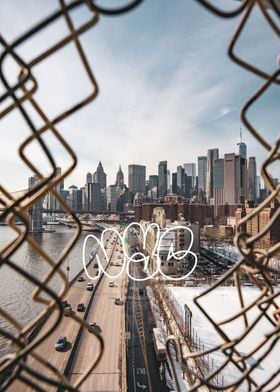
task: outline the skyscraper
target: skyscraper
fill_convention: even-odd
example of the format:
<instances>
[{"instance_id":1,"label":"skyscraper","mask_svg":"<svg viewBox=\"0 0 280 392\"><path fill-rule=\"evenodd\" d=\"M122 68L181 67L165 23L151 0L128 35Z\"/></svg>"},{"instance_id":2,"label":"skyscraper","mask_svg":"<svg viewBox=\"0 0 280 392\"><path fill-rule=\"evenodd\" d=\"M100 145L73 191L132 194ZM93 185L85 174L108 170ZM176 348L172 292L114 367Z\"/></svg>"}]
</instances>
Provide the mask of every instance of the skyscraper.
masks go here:
<instances>
[{"instance_id":1,"label":"skyscraper","mask_svg":"<svg viewBox=\"0 0 280 392\"><path fill-rule=\"evenodd\" d=\"M233 204L244 203L247 195L247 166L246 159L240 156L233 153L225 154L224 159L224 201L229 204Z\"/></svg>"},{"instance_id":2,"label":"skyscraper","mask_svg":"<svg viewBox=\"0 0 280 392\"><path fill-rule=\"evenodd\" d=\"M207 163L207 157L205 156L199 156L198 159L198 188L202 189L204 192L206 189L206 181Z\"/></svg>"},{"instance_id":3,"label":"skyscraper","mask_svg":"<svg viewBox=\"0 0 280 392\"><path fill-rule=\"evenodd\" d=\"M183 167L182 166L178 166L177 169L177 194L183 196L185 196L185 171Z\"/></svg>"},{"instance_id":4,"label":"skyscraper","mask_svg":"<svg viewBox=\"0 0 280 392\"><path fill-rule=\"evenodd\" d=\"M90 212L94 212L101 211L102 209L101 190L100 183L88 183L87 185L88 209Z\"/></svg>"},{"instance_id":5,"label":"skyscraper","mask_svg":"<svg viewBox=\"0 0 280 392\"><path fill-rule=\"evenodd\" d=\"M81 211L83 208L83 193L81 189L78 189L78 187L74 185L73 185L68 188L69 194L70 203L71 208L75 211Z\"/></svg>"},{"instance_id":6,"label":"skyscraper","mask_svg":"<svg viewBox=\"0 0 280 392\"><path fill-rule=\"evenodd\" d=\"M236 202L236 192L235 188L236 178L235 159L235 155L234 153L224 154L224 199L225 203L231 204L235 204Z\"/></svg>"},{"instance_id":7,"label":"skyscraper","mask_svg":"<svg viewBox=\"0 0 280 392\"><path fill-rule=\"evenodd\" d=\"M158 175L150 175L149 178L149 191L151 191L151 195L153 198L157 198L158 196Z\"/></svg>"},{"instance_id":8,"label":"skyscraper","mask_svg":"<svg viewBox=\"0 0 280 392\"><path fill-rule=\"evenodd\" d=\"M248 185L247 184L248 177L247 172L247 159L244 157L240 156L236 156L235 158L236 164L236 181L237 203L244 203L247 198Z\"/></svg>"},{"instance_id":9,"label":"skyscraper","mask_svg":"<svg viewBox=\"0 0 280 392\"><path fill-rule=\"evenodd\" d=\"M92 179L92 175L89 171L86 176L86 184L93 182Z\"/></svg>"},{"instance_id":10,"label":"skyscraper","mask_svg":"<svg viewBox=\"0 0 280 392\"><path fill-rule=\"evenodd\" d=\"M130 191L134 193L145 193L146 187L146 167L141 165L138 165L132 164L128 166L128 186Z\"/></svg>"},{"instance_id":11,"label":"skyscraper","mask_svg":"<svg viewBox=\"0 0 280 392\"><path fill-rule=\"evenodd\" d=\"M167 194L168 181L167 176L167 161L160 161L158 165L158 178L159 176L158 185L158 195L161 199L162 198Z\"/></svg>"},{"instance_id":12,"label":"skyscraper","mask_svg":"<svg viewBox=\"0 0 280 392\"><path fill-rule=\"evenodd\" d=\"M193 193L192 181L192 177L187 175L186 173L185 176L185 197L190 198L192 197Z\"/></svg>"},{"instance_id":13,"label":"skyscraper","mask_svg":"<svg viewBox=\"0 0 280 392\"><path fill-rule=\"evenodd\" d=\"M95 173L93 175L93 182L95 183L99 183L102 190L106 189L106 180L107 176L106 173L105 173L101 162L99 162L98 166Z\"/></svg>"},{"instance_id":14,"label":"skyscraper","mask_svg":"<svg viewBox=\"0 0 280 392\"><path fill-rule=\"evenodd\" d=\"M118 193L117 184L115 185L109 185L107 189L107 210L113 212L117 211L117 207Z\"/></svg>"},{"instance_id":15,"label":"skyscraper","mask_svg":"<svg viewBox=\"0 0 280 392\"><path fill-rule=\"evenodd\" d=\"M124 176L123 172L121 168L121 166L119 166L119 169L116 176L116 181L115 185L120 188L122 188L124 185Z\"/></svg>"},{"instance_id":16,"label":"skyscraper","mask_svg":"<svg viewBox=\"0 0 280 392\"><path fill-rule=\"evenodd\" d=\"M214 161L213 170L213 179L214 199L214 204L224 204L224 159L218 159Z\"/></svg>"},{"instance_id":17,"label":"skyscraper","mask_svg":"<svg viewBox=\"0 0 280 392\"><path fill-rule=\"evenodd\" d=\"M240 141L241 142L237 143L238 147L238 155L241 157L246 159L247 157L247 148L246 144L242 141L242 130L240 127Z\"/></svg>"},{"instance_id":18,"label":"skyscraper","mask_svg":"<svg viewBox=\"0 0 280 392\"><path fill-rule=\"evenodd\" d=\"M176 173L172 173L172 193L177 194L177 171Z\"/></svg>"},{"instance_id":19,"label":"skyscraper","mask_svg":"<svg viewBox=\"0 0 280 392\"><path fill-rule=\"evenodd\" d=\"M216 149L209 149L207 153L207 163L206 182L206 196L209 203L211 197L212 199L214 195L213 188L213 169L214 161L218 159L219 157L219 149L215 148Z\"/></svg>"},{"instance_id":20,"label":"skyscraper","mask_svg":"<svg viewBox=\"0 0 280 392\"><path fill-rule=\"evenodd\" d=\"M192 188L195 188L196 186L196 164L194 163L186 163L183 165L185 172L186 175L192 177Z\"/></svg>"},{"instance_id":21,"label":"skyscraper","mask_svg":"<svg viewBox=\"0 0 280 392\"><path fill-rule=\"evenodd\" d=\"M167 193L170 193L171 191L171 177L170 170L167 170Z\"/></svg>"},{"instance_id":22,"label":"skyscraper","mask_svg":"<svg viewBox=\"0 0 280 392\"><path fill-rule=\"evenodd\" d=\"M256 158L254 157L249 157L248 168L248 200L252 201L256 201L257 199L256 195L257 187L257 173Z\"/></svg>"}]
</instances>

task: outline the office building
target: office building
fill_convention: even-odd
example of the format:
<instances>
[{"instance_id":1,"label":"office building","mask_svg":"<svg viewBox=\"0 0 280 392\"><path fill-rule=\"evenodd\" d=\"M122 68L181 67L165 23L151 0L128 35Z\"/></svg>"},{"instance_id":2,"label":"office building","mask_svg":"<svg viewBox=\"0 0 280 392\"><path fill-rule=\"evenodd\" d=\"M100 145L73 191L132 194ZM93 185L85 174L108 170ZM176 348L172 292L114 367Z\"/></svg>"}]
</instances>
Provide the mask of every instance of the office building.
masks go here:
<instances>
[{"instance_id":1,"label":"office building","mask_svg":"<svg viewBox=\"0 0 280 392\"><path fill-rule=\"evenodd\" d=\"M186 163L183 165L185 172L186 175L192 177L192 188L195 188L197 184L196 183L196 164L194 163Z\"/></svg>"},{"instance_id":2,"label":"office building","mask_svg":"<svg viewBox=\"0 0 280 392\"><path fill-rule=\"evenodd\" d=\"M148 190L150 193L150 197L154 199L156 199L158 196L158 175L150 175L149 177L149 181Z\"/></svg>"},{"instance_id":3,"label":"office building","mask_svg":"<svg viewBox=\"0 0 280 392\"><path fill-rule=\"evenodd\" d=\"M102 205L101 198L101 188L100 183L89 183L87 184L88 204L88 210L91 212L95 212L100 211L102 210L101 203Z\"/></svg>"},{"instance_id":4,"label":"office building","mask_svg":"<svg viewBox=\"0 0 280 392\"><path fill-rule=\"evenodd\" d=\"M100 189L104 190L105 188L106 190L107 181L107 177L106 173L105 173L101 162L99 162L98 166L95 173L93 175L93 183L99 183L100 185Z\"/></svg>"},{"instance_id":5,"label":"office building","mask_svg":"<svg viewBox=\"0 0 280 392\"><path fill-rule=\"evenodd\" d=\"M235 204L244 203L247 195L247 160L241 156L232 153L228 154L225 154L224 159L224 202L230 204Z\"/></svg>"},{"instance_id":6,"label":"office building","mask_svg":"<svg viewBox=\"0 0 280 392\"><path fill-rule=\"evenodd\" d=\"M158 165L158 196L159 198L163 198L167 193L168 185L168 180L167 176L168 174L167 165L167 161L160 161Z\"/></svg>"},{"instance_id":7,"label":"office building","mask_svg":"<svg viewBox=\"0 0 280 392\"><path fill-rule=\"evenodd\" d=\"M83 191L76 186L74 185L73 185L68 188L68 198L70 205L71 208L75 211L80 211L80 213L83 209Z\"/></svg>"},{"instance_id":8,"label":"office building","mask_svg":"<svg viewBox=\"0 0 280 392\"><path fill-rule=\"evenodd\" d=\"M238 155L243 158L247 159L247 148L246 144L242 141L242 131L240 128L240 141L241 142L237 143L238 147L238 152L237 156Z\"/></svg>"},{"instance_id":9,"label":"office building","mask_svg":"<svg viewBox=\"0 0 280 392\"><path fill-rule=\"evenodd\" d=\"M268 206L262 209L259 213L254 215L252 219L248 219L246 222L246 226L242 227L242 231L244 231L250 236L256 236L267 227L268 224L279 210L279 204L277 200L273 200ZM280 220L279 215L272 226L257 240L255 244L256 246L264 249L268 249L276 244L280 243ZM244 207L236 209L236 223L238 223L245 215L249 215L255 211L255 208L250 207L250 203Z\"/></svg>"},{"instance_id":10,"label":"office building","mask_svg":"<svg viewBox=\"0 0 280 392\"><path fill-rule=\"evenodd\" d=\"M93 181L92 175L89 171L86 176L86 184L90 183L94 182Z\"/></svg>"},{"instance_id":11,"label":"office building","mask_svg":"<svg viewBox=\"0 0 280 392\"><path fill-rule=\"evenodd\" d=\"M167 193L170 193L171 191L171 179L170 170L167 170Z\"/></svg>"},{"instance_id":12,"label":"office building","mask_svg":"<svg viewBox=\"0 0 280 392\"><path fill-rule=\"evenodd\" d=\"M177 194L177 171L176 173L172 173L172 192L173 194Z\"/></svg>"},{"instance_id":13,"label":"office building","mask_svg":"<svg viewBox=\"0 0 280 392\"><path fill-rule=\"evenodd\" d=\"M214 161L213 170L213 179L214 199L214 204L218 205L223 204L224 204L224 159L218 159Z\"/></svg>"},{"instance_id":14,"label":"office building","mask_svg":"<svg viewBox=\"0 0 280 392\"><path fill-rule=\"evenodd\" d=\"M261 179L259 175L257 175L256 182L256 202L259 199L260 195L261 183Z\"/></svg>"},{"instance_id":15,"label":"office building","mask_svg":"<svg viewBox=\"0 0 280 392\"><path fill-rule=\"evenodd\" d=\"M254 157L249 157L248 168L248 200L253 201L255 202L257 199L257 173L256 158Z\"/></svg>"},{"instance_id":16,"label":"office building","mask_svg":"<svg viewBox=\"0 0 280 392\"><path fill-rule=\"evenodd\" d=\"M177 274L179 270L182 274L186 273L185 269L194 259L189 259L189 257L179 260L169 256L171 247L173 247L174 252L177 252L189 249L191 242L191 235L188 229L190 229L193 233L193 242L191 247L191 251L198 254L200 249L199 236L199 224L193 224L187 223L180 215L179 220L172 222L167 219L165 208L160 206L152 209L152 216L151 221L157 224L159 227L160 236L164 235L164 241L162 241L158 250L158 254L160 263L160 268L163 273L167 275L172 274L172 275ZM145 249L141 249L145 254L149 256L148 269L150 273L155 271L157 268L157 255L155 255L154 250L157 240L157 230L153 227L148 230L150 221L141 221L141 225L146 232L145 241ZM142 231L140 233L140 241L142 247L145 239L144 238ZM186 226L186 230L182 228ZM167 233L166 230L170 230Z\"/></svg>"},{"instance_id":17,"label":"office building","mask_svg":"<svg viewBox=\"0 0 280 392\"><path fill-rule=\"evenodd\" d=\"M204 190L202 191L206 191L206 181L207 163L207 157L205 156L199 156L198 159L198 188Z\"/></svg>"},{"instance_id":18,"label":"office building","mask_svg":"<svg viewBox=\"0 0 280 392\"><path fill-rule=\"evenodd\" d=\"M189 175L185 174L185 197L190 198L193 196L194 187L193 189L192 185L193 181L193 177L191 176L187 176Z\"/></svg>"},{"instance_id":19,"label":"office building","mask_svg":"<svg viewBox=\"0 0 280 392\"><path fill-rule=\"evenodd\" d=\"M128 166L128 186L130 191L135 194L136 193L145 193L146 187L146 167L141 165L138 165L132 164Z\"/></svg>"},{"instance_id":20,"label":"office building","mask_svg":"<svg viewBox=\"0 0 280 392\"><path fill-rule=\"evenodd\" d=\"M219 149L215 148L216 149L209 149L207 153L207 162L206 181L206 197L208 201L209 202L211 198L215 197L214 196L213 185L213 169L214 161L218 159L219 159Z\"/></svg>"},{"instance_id":21,"label":"office building","mask_svg":"<svg viewBox=\"0 0 280 392\"><path fill-rule=\"evenodd\" d=\"M186 193L185 186L185 171L183 167L182 166L178 166L177 169L177 190L176 194L181 196L185 196L185 191Z\"/></svg>"},{"instance_id":22,"label":"office building","mask_svg":"<svg viewBox=\"0 0 280 392\"><path fill-rule=\"evenodd\" d=\"M117 211L118 193L118 189L117 185L109 185L107 188L107 210L111 212L115 212Z\"/></svg>"},{"instance_id":23,"label":"office building","mask_svg":"<svg viewBox=\"0 0 280 392\"><path fill-rule=\"evenodd\" d=\"M116 176L116 180L115 185L120 188L122 188L124 185L124 176L123 172L121 168L121 166L119 166L119 169Z\"/></svg>"}]
</instances>

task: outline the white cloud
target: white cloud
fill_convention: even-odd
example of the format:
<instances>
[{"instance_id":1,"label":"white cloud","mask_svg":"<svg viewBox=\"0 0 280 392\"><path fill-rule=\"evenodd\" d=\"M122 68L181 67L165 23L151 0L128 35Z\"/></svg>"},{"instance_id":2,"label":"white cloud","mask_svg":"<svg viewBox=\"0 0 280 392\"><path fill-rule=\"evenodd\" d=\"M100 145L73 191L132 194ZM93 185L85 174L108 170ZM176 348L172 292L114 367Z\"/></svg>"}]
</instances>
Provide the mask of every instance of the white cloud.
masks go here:
<instances>
[{"instance_id":1,"label":"white cloud","mask_svg":"<svg viewBox=\"0 0 280 392\"><path fill-rule=\"evenodd\" d=\"M216 118L218 119L222 117L227 116L228 114L233 112L237 110L236 109L232 107L223 107L220 111Z\"/></svg>"},{"instance_id":2,"label":"white cloud","mask_svg":"<svg viewBox=\"0 0 280 392\"><path fill-rule=\"evenodd\" d=\"M195 162L198 155L204 155L208 148L219 147L229 152L234 150L238 138L240 122L238 112L245 101L260 82L253 83L250 75L227 60L225 50L234 23L213 18L193 2L187 3L191 13L183 17L186 3L178 1L176 11L171 7L173 14L165 18L165 24L157 19L143 19L144 28L131 14L117 19L102 19L94 29L83 36L82 41L100 89L100 94L95 101L62 123L58 124L58 128L73 147L79 156L79 166L68 182L82 185L87 171L94 171L100 159L111 183L120 163L126 172L128 163L146 164L148 174L156 173L159 160L166 159L172 172L180 163ZM35 69L40 88L36 97L51 118L75 101L88 94L90 87L73 47L62 51ZM26 185L26 179L18 176L18 171L8 176L6 168L13 168L11 154L16 139L18 143L27 135L22 133L22 119L18 116L3 123L7 142L0 145L1 166L0 175L15 189L21 180ZM248 136L249 147L256 155L261 154L258 144ZM15 20L23 19L26 27L29 14L16 12ZM59 155L59 164L66 164L67 158ZM147 10L156 3L146 3ZM125 22L133 19L135 27ZM11 36L17 35L13 24ZM33 150L34 159L40 155ZM38 51L38 40L34 47ZM33 52L30 46L28 53ZM56 35L52 29L52 37ZM4 27L8 29L7 22Z\"/></svg>"}]
</instances>

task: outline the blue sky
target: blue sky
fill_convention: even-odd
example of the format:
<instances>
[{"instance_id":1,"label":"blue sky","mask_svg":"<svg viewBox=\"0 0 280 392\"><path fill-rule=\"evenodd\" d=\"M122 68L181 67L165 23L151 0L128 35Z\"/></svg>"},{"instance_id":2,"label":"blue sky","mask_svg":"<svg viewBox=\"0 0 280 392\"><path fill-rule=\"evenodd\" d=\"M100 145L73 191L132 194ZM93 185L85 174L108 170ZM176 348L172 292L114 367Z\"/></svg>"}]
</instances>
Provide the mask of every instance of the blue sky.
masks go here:
<instances>
[{"instance_id":1,"label":"blue sky","mask_svg":"<svg viewBox=\"0 0 280 392\"><path fill-rule=\"evenodd\" d=\"M98 24L82 36L81 40L101 91L96 100L76 114L58 125L58 129L74 148L79 158L78 167L66 184L83 185L87 171L94 172L101 159L110 183L114 181L120 163L126 175L128 163L146 164L148 174L157 174L158 160L166 160L172 173L180 163L196 162L198 155L205 155L208 148L218 147L221 154L236 151L240 126L239 112L244 103L264 82L230 61L226 55L228 42L238 22L238 18L231 20L222 20L209 13L194 0L147 0L133 12L113 18L101 15ZM88 93L90 86L72 44L33 69L40 86L36 98L51 118ZM24 188L30 171L25 169L16 154L15 149L28 134L27 128L17 113L13 113L3 119L1 126L2 135L0 147L0 167L1 183L11 190ZM269 72L275 70L279 45L276 37L256 9L237 47L239 53ZM8 41L12 40L45 15L58 7L54 0L29 0L23 1L13 0L1 4L0 15L1 32ZM253 121L272 143L279 137L279 115L277 111L277 89L273 88L250 113ZM18 49L18 53L28 61L66 33L65 21L61 20L39 36ZM267 153L252 137L243 126L243 139L247 143L249 156L256 156L258 165ZM56 154L58 166L66 167L68 158L50 135L46 134L46 140ZM38 147L34 145L28 149L29 156L47 173L48 169ZM73 13L76 23L88 18L87 9ZM7 60L6 71L13 74L13 64ZM273 166L272 173L276 178L280 176L279 168ZM40 124L38 118L32 113L35 123ZM227 0L229 5L236 4L236 1Z\"/></svg>"}]
</instances>

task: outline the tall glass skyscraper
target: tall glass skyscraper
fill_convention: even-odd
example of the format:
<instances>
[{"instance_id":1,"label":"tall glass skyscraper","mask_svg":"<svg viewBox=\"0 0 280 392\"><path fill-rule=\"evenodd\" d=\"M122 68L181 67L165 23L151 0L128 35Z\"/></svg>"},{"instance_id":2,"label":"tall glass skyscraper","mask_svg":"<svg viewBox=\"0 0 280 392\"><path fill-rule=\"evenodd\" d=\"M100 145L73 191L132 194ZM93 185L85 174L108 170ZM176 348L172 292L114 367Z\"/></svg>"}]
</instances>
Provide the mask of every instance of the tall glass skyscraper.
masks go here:
<instances>
[{"instance_id":1,"label":"tall glass skyscraper","mask_svg":"<svg viewBox=\"0 0 280 392\"><path fill-rule=\"evenodd\" d=\"M168 173L167 172L167 161L160 161L158 167L158 195L160 198L164 197L167 193L168 180L167 177Z\"/></svg>"},{"instance_id":2,"label":"tall glass skyscraper","mask_svg":"<svg viewBox=\"0 0 280 392\"><path fill-rule=\"evenodd\" d=\"M216 149L209 149L207 153L207 165L206 184L206 196L208 200L209 201L211 197L212 198L214 197L213 186L213 169L214 161L218 159L219 157L219 149L215 148Z\"/></svg>"},{"instance_id":3,"label":"tall glass skyscraper","mask_svg":"<svg viewBox=\"0 0 280 392\"><path fill-rule=\"evenodd\" d=\"M196 184L196 164L194 163L186 163L183 165L185 172L185 174L190 177L191 177L191 187L194 188L195 188Z\"/></svg>"},{"instance_id":4,"label":"tall glass skyscraper","mask_svg":"<svg viewBox=\"0 0 280 392\"><path fill-rule=\"evenodd\" d=\"M141 165L138 165L132 164L128 166L128 186L130 191L134 193L145 193L146 189L146 167Z\"/></svg>"},{"instance_id":5,"label":"tall glass skyscraper","mask_svg":"<svg viewBox=\"0 0 280 392\"><path fill-rule=\"evenodd\" d=\"M205 156L199 156L198 159L198 188L202 189L204 192L206 189L206 181L207 163L207 157Z\"/></svg>"}]
</instances>

